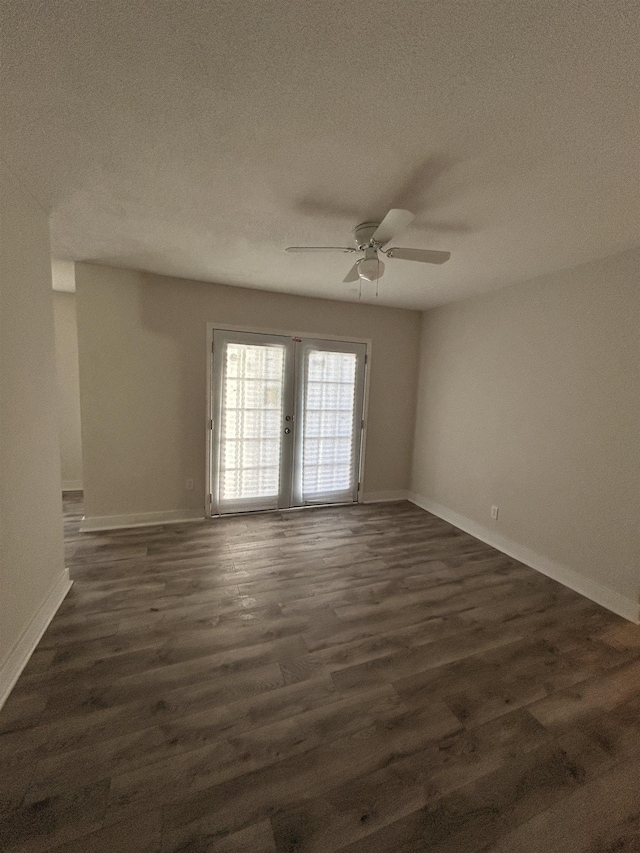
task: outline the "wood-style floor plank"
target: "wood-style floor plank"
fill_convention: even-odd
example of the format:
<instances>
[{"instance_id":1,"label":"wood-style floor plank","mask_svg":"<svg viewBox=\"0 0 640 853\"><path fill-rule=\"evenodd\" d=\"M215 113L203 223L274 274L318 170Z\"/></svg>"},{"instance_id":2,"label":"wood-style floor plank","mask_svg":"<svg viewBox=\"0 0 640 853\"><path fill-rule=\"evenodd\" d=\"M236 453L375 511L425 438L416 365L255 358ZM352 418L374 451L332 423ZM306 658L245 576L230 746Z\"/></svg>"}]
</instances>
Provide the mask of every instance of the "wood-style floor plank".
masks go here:
<instances>
[{"instance_id":1,"label":"wood-style floor plank","mask_svg":"<svg viewBox=\"0 0 640 853\"><path fill-rule=\"evenodd\" d=\"M230 517L204 523L80 534L82 495L68 492L64 500L66 558L75 582L0 714L0 848L11 853L179 853L300 853L304 851L483 853L571 850L581 853L640 850L640 629L407 502Z\"/></svg>"}]
</instances>

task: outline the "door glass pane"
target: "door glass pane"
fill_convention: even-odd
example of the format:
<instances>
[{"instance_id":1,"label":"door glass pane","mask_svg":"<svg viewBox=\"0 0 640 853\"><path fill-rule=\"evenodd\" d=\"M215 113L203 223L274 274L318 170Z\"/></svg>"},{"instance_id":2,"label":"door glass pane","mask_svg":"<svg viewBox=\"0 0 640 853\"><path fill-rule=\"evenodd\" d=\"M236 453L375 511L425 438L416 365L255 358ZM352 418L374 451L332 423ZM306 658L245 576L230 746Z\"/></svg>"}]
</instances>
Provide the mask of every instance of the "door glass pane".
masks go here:
<instances>
[{"instance_id":1,"label":"door glass pane","mask_svg":"<svg viewBox=\"0 0 640 853\"><path fill-rule=\"evenodd\" d=\"M354 415L357 355L353 353L311 350L307 352L302 455L302 491L304 500L316 500L334 493L346 492L352 488L354 460Z\"/></svg>"},{"instance_id":2,"label":"door glass pane","mask_svg":"<svg viewBox=\"0 0 640 853\"><path fill-rule=\"evenodd\" d=\"M277 345L253 345L238 343L226 343L224 353L222 384L222 408L221 417L219 487L221 501L228 501L279 496L280 486L281 436L284 372L284 347Z\"/></svg>"}]
</instances>

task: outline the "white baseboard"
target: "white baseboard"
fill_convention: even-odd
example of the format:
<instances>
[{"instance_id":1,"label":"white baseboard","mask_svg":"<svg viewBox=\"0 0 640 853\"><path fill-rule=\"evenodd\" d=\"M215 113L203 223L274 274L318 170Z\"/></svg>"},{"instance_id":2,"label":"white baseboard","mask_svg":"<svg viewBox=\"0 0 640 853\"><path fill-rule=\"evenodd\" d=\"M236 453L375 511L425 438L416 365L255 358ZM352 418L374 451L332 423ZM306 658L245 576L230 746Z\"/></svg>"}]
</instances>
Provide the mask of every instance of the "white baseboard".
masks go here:
<instances>
[{"instance_id":1,"label":"white baseboard","mask_svg":"<svg viewBox=\"0 0 640 853\"><path fill-rule=\"evenodd\" d=\"M72 583L69 577L69 571L66 567L14 646L0 665L0 709L3 706L21 673L26 665L45 631L71 587Z\"/></svg>"},{"instance_id":2,"label":"white baseboard","mask_svg":"<svg viewBox=\"0 0 640 853\"><path fill-rule=\"evenodd\" d=\"M62 480L62 491L83 491L83 484L82 480Z\"/></svg>"},{"instance_id":3,"label":"white baseboard","mask_svg":"<svg viewBox=\"0 0 640 853\"><path fill-rule=\"evenodd\" d=\"M392 502L407 500L409 493L405 490L397 490L393 491L364 492L362 502L365 503Z\"/></svg>"},{"instance_id":4,"label":"white baseboard","mask_svg":"<svg viewBox=\"0 0 640 853\"><path fill-rule=\"evenodd\" d=\"M634 623L640 624L640 603L596 582L561 564L555 562L482 526L476 522L448 508L427 499L419 494L410 492L408 498L411 502L500 551L534 569L550 577L576 592Z\"/></svg>"},{"instance_id":5,"label":"white baseboard","mask_svg":"<svg viewBox=\"0 0 640 853\"><path fill-rule=\"evenodd\" d=\"M80 532L89 532L125 528L175 524L189 522L202 521L205 517L203 508L193 510L176 510L123 515L84 517L80 525Z\"/></svg>"}]
</instances>

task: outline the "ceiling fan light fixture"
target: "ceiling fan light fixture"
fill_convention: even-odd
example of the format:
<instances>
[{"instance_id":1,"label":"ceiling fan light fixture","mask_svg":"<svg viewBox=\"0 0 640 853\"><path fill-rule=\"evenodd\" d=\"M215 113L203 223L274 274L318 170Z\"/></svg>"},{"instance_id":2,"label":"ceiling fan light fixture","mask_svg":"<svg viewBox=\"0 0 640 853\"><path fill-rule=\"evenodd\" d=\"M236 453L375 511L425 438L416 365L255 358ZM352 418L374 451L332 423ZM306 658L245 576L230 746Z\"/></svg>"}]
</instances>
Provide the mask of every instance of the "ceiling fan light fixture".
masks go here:
<instances>
[{"instance_id":1,"label":"ceiling fan light fixture","mask_svg":"<svg viewBox=\"0 0 640 853\"><path fill-rule=\"evenodd\" d=\"M359 275L361 279L371 282L380 278L384 271L384 264L380 262L377 257L365 257L358 262L357 266Z\"/></svg>"}]
</instances>

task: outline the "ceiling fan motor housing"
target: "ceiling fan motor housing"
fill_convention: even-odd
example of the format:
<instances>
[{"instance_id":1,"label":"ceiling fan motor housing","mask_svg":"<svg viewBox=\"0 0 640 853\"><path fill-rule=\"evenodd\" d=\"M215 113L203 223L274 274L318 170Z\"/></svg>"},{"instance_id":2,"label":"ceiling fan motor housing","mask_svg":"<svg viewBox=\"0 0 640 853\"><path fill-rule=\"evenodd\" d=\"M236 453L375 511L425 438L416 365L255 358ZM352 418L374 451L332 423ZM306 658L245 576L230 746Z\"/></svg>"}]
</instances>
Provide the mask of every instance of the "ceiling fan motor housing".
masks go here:
<instances>
[{"instance_id":1,"label":"ceiling fan motor housing","mask_svg":"<svg viewBox=\"0 0 640 853\"><path fill-rule=\"evenodd\" d=\"M355 242L359 249L364 250L366 247L371 245L371 239L373 235L378 227L379 223L375 222L367 222L359 224L355 229Z\"/></svg>"}]
</instances>

